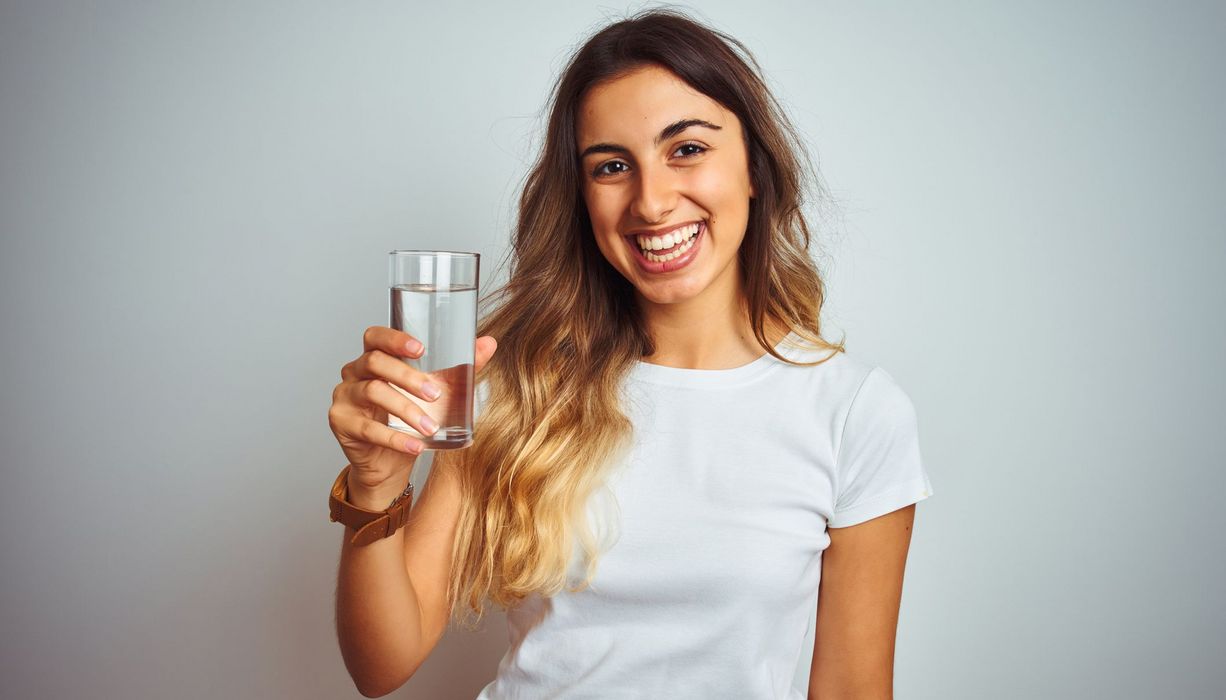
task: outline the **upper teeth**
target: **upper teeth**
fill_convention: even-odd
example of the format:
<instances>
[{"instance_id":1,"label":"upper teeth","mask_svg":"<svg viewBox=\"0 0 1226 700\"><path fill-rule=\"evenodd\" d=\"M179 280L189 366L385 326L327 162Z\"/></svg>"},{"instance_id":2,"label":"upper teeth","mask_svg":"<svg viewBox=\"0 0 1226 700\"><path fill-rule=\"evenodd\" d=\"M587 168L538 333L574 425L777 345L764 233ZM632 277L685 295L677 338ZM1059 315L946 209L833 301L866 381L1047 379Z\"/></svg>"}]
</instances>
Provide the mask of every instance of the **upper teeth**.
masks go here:
<instances>
[{"instance_id":1,"label":"upper teeth","mask_svg":"<svg viewBox=\"0 0 1226 700\"><path fill-rule=\"evenodd\" d=\"M672 247L696 235L700 227L700 223L694 223L675 230L670 233L655 237L640 235L636 236L638 245L644 250L658 250Z\"/></svg>"}]
</instances>

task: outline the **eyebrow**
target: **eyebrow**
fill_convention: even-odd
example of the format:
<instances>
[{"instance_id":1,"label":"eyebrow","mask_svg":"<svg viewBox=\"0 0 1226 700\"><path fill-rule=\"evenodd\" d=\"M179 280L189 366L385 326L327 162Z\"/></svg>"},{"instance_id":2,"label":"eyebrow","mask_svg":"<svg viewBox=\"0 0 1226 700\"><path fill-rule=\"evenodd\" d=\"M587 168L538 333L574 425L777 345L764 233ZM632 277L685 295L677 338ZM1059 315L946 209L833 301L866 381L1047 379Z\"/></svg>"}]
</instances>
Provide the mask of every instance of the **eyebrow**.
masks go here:
<instances>
[{"instance_id":1,"label":"eyebrow","mask_svg":"<svg viewBox=\"0 0 1226 700\"><path fill-rule=\"evenodd\" d=\"M665 127L655 139L654 143L658 145L663 141L673 137L693 126L698 126L714 130L721 131L722 127L700 119L690 118L677 121ZM580 156L580 161L593 153L628 153L629 149L621 145L606 143L596 143L584 149Z\"/></svg>"}]
</instances>

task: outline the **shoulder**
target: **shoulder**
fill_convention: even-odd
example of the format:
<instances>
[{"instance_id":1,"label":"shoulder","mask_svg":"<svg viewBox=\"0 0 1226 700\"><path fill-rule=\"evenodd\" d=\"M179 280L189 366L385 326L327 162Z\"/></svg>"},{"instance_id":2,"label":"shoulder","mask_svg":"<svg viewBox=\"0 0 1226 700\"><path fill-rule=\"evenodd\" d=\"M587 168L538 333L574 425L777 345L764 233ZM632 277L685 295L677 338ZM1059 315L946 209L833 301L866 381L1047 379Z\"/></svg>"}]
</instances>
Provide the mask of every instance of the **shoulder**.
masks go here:
<instances>
[{"instance_id":1,"label":"shoulder","mask_svg":"<svg viewBox=\"0 0 1226 700\"><path fill-rule=\"evenodd\" d=\"M869 376L880 369L872 360L846 350L834 351L798 342L782 344L779 348L780 354L792 361L805 364L778 363L784 366L783 374L788 382L801 382L812 386L811 390L825 402L848 406L862 388Z\"/></svg>"},{"instance_id":2,"label":"shoulder","mask_svg":"<svg viewBox=\"0 0 1226 700\"><path fill-rule=\"evenodd\" d=\"M871 359L853 352L841 351L832 354L830 350L798 345L780 347L781 354L794 361L810 363L821 360L820 364L799 365L787 365L783 372L785 382L805 386L804 393L833 411L836 425L840 432L850 423L853 430L874 426L880 429L888 429L891 425L901 427L915 423L915 409L911 398L891 373Z\"/></svg>"},{"instance_id":3,"label":"shoulder","mask_svg":"<svg viewBox=\"0 0 1226 700\"><path fill-rule=\"evenodd\" d=\"M914 405L909 395L889 372L879 366L872 366L862 380L854 398L854 404L859 412L874 414L905 417L915 413Z\"/></svg>"},{"instance_id":4,"label":"shoulder","mask_svg":"<svg viewBox=\"0 0 1226 700\"><path fill-rule=\"evenodd\" d=\"M879 442L896 439L916 433L918 423L915 406L911 398L890 373L880 366L873 365L867 367L845 410L841 443Z\"/></svg>"}]
</instances>

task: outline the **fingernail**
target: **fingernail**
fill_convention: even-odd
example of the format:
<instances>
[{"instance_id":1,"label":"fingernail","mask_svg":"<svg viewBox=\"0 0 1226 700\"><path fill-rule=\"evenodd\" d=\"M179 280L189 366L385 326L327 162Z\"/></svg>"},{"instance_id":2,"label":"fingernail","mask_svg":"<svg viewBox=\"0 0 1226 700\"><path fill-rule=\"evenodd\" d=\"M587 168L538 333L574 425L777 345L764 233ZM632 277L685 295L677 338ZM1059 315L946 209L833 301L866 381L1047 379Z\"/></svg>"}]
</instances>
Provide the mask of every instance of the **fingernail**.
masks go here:
<instances>
[{"instance_id":1,"label":"fingernail","mask_svg":"<svg viewBox=\"0 0 1226 700\"><path fill-rule=\"evenodd\" d=\"M423 345L418 340L414 339L406 342L405 347L408 353L412 355L415 355L419 353L423 350Z\"/></svg>"},{"instance_id":2,"label":"fingernail","mask_svg":"<svg viewBox=\"0 0 1226 700\"><path fill-rule=\"evenodd\" d=\"M438 430L438 424L428 416L423 416L420 422L420 427L426 431L425 434L432 435Z\"/></svg>"},{"instance_id":3,"label":"fingernail","mask_svg":"<svg viewBox=\"0 0 1226 700\"><path fill-rule=\"evenodd\" d=\"M437 399L441 393L439 388L435 385L429 382L424 382L422 386L422 393L431 400Z\"/></svg>"}]
</instances>

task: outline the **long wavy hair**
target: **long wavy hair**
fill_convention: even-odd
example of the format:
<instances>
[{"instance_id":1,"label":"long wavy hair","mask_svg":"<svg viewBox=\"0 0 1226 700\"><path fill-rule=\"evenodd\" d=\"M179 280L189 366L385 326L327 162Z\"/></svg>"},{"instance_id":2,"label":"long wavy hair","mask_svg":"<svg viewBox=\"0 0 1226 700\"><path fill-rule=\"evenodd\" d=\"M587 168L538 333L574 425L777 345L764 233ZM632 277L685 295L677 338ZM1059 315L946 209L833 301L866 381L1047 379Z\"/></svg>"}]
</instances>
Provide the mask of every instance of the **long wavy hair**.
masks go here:
<instances>
[{"instance_id":1,"label":"long wavy hair","mask_svg":"<svg viewBox=\"0 0 1226 700\"><path fill-rule=\"evenodd\" d=\"M588 89L649 64L661 66L738 116L746 136L750 177L756 192L738 259L754 336L767 353L792 364L819 364L845 348L822 339L819 321L825 288L809 252L810 232L800 207L810 169L800 140L766 86L757 62L743 44L676 11L655 9L612 24L592 35L574 54L554 87L543 148L522 189L507 284L485 296L477 333L496 337L500 348L476 378L486 396L469 449L436 455L437 465L458 474L462 495L448 594L455 622L480 621L489 599L506 610L530 594L553 595L564 587L579 591L590 583L602 551L585 512L588 500L632 443L633 426L622 409L619 388L636 361L655 352L631 284L606 261L597 247L582 193L575 127L578 108ZM767 322L795 332L807 345L832 351L817 362L793 362L776 351L767 337ZM577 544L585 556L585 579L575 586L567 576Z\"/></svg>"}]
</instances>

